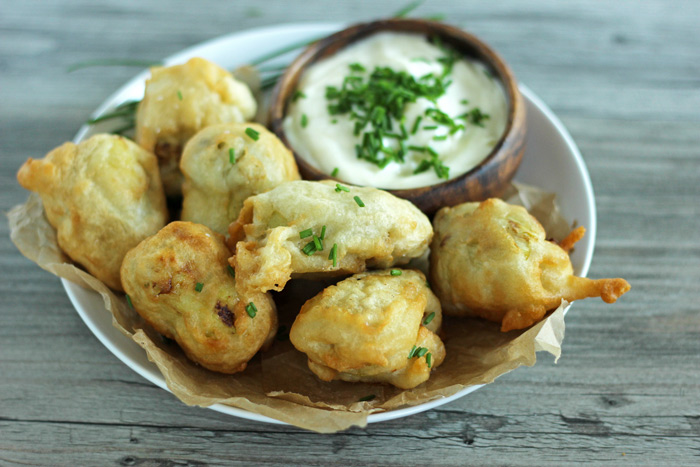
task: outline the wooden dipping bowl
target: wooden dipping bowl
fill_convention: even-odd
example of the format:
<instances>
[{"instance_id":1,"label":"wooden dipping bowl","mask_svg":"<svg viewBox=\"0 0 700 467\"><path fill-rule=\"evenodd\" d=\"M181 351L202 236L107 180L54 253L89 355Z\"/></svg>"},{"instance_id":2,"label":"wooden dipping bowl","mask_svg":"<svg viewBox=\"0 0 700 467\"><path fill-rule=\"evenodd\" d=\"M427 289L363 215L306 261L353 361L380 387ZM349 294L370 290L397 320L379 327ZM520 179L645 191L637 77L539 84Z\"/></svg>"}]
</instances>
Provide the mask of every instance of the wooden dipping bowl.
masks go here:
<instances>
[{"instance_id":1,"label":"wooden dipping bowl","mask_svg":"<svg viewBox=\"0 0 700 467\"><path fill-rule=\"evenodd\" d=\"M411 201L430 216L443 206L451 206L469 201L478 201L502 195L520 164L525 148L526 122L526 109L515 78L510 69L496 52L476 37L462 30L439 22L417 19L386 19L355 25L313 43L290 64L273 90L271 98L270 125L273 132L289 147L293 150L283 130L283 122L288 104L306 68L318 61L335 53L347 45L376 33L389 31L421 34L430 37L438 37L466 57L479 61L500 81L505 92L508 109L508 120L503 134L493 149L479 165L458 177L441 183L423 187L407 189L386 190L395 195ZM303 178L309 180L329 179L343 181L317 170L295 152L295 158Z\"/></svg>"}]
</instances>

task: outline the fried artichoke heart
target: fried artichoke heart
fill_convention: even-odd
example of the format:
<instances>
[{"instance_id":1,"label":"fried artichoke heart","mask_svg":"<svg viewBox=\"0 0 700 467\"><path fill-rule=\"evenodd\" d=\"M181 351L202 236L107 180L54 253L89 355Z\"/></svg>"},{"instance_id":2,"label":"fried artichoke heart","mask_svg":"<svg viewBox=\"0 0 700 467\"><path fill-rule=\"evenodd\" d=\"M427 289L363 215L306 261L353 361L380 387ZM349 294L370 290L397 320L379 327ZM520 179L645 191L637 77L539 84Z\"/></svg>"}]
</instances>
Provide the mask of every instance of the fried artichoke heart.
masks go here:
<instances>
[{"instance_id":1,"label":"fried artichoke heart","mask_svg":"<svg viewBox=\"0 0 700 467\"><path fill-rule=\"evenodd\" d=\"M432 227L426 216L414 205L377 188L346 186L327 181L322 182L295 181L284 183L268 192L251 197L246 200L237 220L229 226L229 247L235 250L235 256L230 259L244 290L263 292L270 290L281 291L287 281L294 277L313 277L363 272L367 268L384 268L407 263L425 252L432 236Z\"/></svg>"},{"instance_id":2,"label":"fried artichoke heart","mask_svg":"<svg viewBox=\"0 0 700 467\"><path fill-rule=\"evenodd\" d=\"M341 380L352 382L373 382L388 383L403 389L412 388L428 380L431 370L441 364L445 357L445 347L437 335L442 321L440 303L428 287L424 275L416 270L397 270L402 274L385 270L356 274L328 288L304 304L290 331L290 340L296 348L307 355L309 369L324 381Z\"/></svg>"},{"instance_id":3,"label":"fried artichoke heart","mask_svg":"<svg viewBox=\"0 0 700 467\"><path fill-rule=\"evenodd\" d=\"M180 167L185 179L183 186L183 208L181 216L182 220L203 224L222 234L226 234L229 224L237 218L245 200L250 196L268 191L285 181L298 180L300 176L292 153L276 136L261 125L249 123L231 123L206 127L189 140L183 152Z\"/></svg>"},{"instance_id":4,"label":"fried artichoke heart","mask_svg":"<svg viewBox=\"0 0 700 467\"><path fill-rule=\"evenodd\" d=\"M235 280L229 270L227 259L230 253L224 242L224 238L205 226L188 222L172 222L155 235L145 240L127 254L121 269L121 280L133 307L157 332L176 341L190 359L211 370L223 373L236 373L244 370L248 362L262 347L271 343L277 328L277 317L274 303L268 294L243 295L238 292Z\"/></svg>"},{"instance_id":5,"label":"fried artichoke heart","mask_svg":"<svg viewBox=\"0 0 700 467\"><path fill-rule=\"evenodd\" d=\"M25 188L39 193L49 223L56 229L58 245L71 259L85 267L88 272L115 290L122 290L119 272L125 254L142 240L155 233L166 224L168 215L156 157L127 139L116 135L98 134L76 145L68 142L51 151L42 159L36 160L29 158L22 166L17 175L18 182Z\"/></svg>"},{"instance_id":6,"label":"fried artichoke heart","mask_svg":"<svg viewBox=\"0 0 700 467\"><path fill-rule=\"evenodd\" d=\"M136 141L144 148L155 153L159 160L164 187L168 197L181 195L182 176L179 170L179 164L181 153L187 141L200 130L211 125L232 122L242 122L252 119L256 112L257 104L251 91L247 85L235 79L231 73L215 64L202 58L192 58L184 64L167 67L151 67L151 76L146 82L144 96L138 106L136 117Z\"/></svg>"},{"instance_id":7,"label":"fried artichoke heart","mask_svg":"<svg viewBox=\"0 0 700 467\"><path fill-rule=\"evenodd\" d=\"M480 203L468 203L441 209L434 219L435 236L431 245L430 264L430 282L443 307L445 314L459 316L475 316L501 323L501 331L526 328L541 320L547 312L559 306L562 300L572 301L588 297L601 297L606 303L612 303L631 288L625 279L591 279L574 276L568 251L584 232L582 226L574 230L560 245L545 239L545 232L541 224L522 207L508 204L498 199L490 199Z\"/></svg>"}]
</instances>

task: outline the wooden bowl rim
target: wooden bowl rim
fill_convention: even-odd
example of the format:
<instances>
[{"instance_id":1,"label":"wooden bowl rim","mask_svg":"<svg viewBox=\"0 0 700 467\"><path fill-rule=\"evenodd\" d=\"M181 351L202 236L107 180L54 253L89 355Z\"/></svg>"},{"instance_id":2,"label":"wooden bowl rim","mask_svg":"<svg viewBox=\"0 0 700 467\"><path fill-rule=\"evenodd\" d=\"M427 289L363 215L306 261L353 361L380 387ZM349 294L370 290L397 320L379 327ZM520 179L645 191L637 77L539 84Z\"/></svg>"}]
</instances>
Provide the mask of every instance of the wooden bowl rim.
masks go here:
<instances>
[{"instance_id":1,"label":"wooden bowl rim","mask_svg":"<svg viewBox=\"0 0 700 467\"><path fill-rule=\"evenodd\" d=\"M421 34L429 37L438 36L465 56L479 61L489 69L500 82L505 92L508 114L506 126L495 146L481 162L471 169L459 176L439 183L406 189L390 189L376 187L401 197L407 197L417 192L443 188L462 183L466 179L477 173L498 156L505 142L516 129L514 125L517 120L524 120L524 105L515 76L510 68L499 54L487 44L476 36L459 28L441 22L423 19L405 18L390 18L355 24L311 43L285 70L272 91L270 102L269 119L271 129L292 152L302 171L313 175L313 180L329 179L347 183L315 168L296 152L287 139L282 125L291 96L305 70L313 64L325 58L327 49L334 48L333 53L369 36L382 32L404 32ZM466 48L470 53L464 54Z\"/></svg>"}]
</instances>

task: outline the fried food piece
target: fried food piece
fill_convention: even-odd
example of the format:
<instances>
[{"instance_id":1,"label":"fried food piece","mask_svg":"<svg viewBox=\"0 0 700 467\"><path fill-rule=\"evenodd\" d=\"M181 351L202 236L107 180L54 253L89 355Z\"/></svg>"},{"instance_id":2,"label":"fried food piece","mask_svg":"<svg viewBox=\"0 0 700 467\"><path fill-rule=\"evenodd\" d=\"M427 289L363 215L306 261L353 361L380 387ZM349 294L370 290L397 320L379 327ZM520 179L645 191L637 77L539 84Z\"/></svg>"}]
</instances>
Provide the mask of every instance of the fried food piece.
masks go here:
<instances>
[{"instance_id":1,"label":"fried food piece","mask_svg":"<svg viewBox=\"0 0 700 467\"><path fill-rule=\"evenodd\" d=\"M122 290L119 272L124 255L146 237L155 233L165 225L168 215L156 157L127 139L116 135L98 134L76 145L69 141L48 153L43 159L35 160L29 158L22 166L17 175L18 182L25 188L39 193L49 222L57 230L57 240L60 247L71 259L85 267L88 272L115 290Z\"/></svg>"},{"instance_id":2,"label":"fried food piece","mask_svg":"<svg viewBox=\"0 0 700 467\"><path fill-rule=\"evenodd\" d=\"M249 88L243 83L237 80L226 70L213 63L201 58L193 58L184 64L167 67L151 67L151 78L146 81L144 97L138 107L136 118L136 141L144 148L155 153L159 160L164 187L168 196L176 196L181 194L182 175L179 170L180 155L187 141L200 130L211 125L230 122L243 122L251 119L256 113L257 104Z\"/></svg>"},{"instance_id":3,"label":"fried food piece","mask_svg":"<svg viewBox=\"0 0 700 467\"><path fill-rule=\"evenodd\" d=\"M269 192L247 198L237 220L229 226L229 246L237 252L230 262L235 268L244 290L263 292L270 290L280 291L291 277L309 278L363 272L367 267L384 268L407 263L410 259L421 256L426 250L432 236L432 227L426 216L415 206L384 191L369 187L364 188L340 185L329 181L319 182L296 181L283 183Z\"/></svg>"},{"instance_id":4,"label":"fried food piece","mask_svg":"<svg viewBox=\"0 0 700 467\"><path fill-rule=\"evenodd\" d=\"M155 235L145 240L127 254L121 269L122 282L134 308L157 332L176 341L190 359L211 370L223 373L236 373L244 370L248 362L262 346L272 343L277 327L276 307L268 294L241 295L237 290L236 281L228 271L227 259L230 253L224 242L224 238L205 226L188 222L172 222Z\"/></svg>"},{"instance_id":5,"label":"fried food piece","mask_svg":"<svg viewBox=\"0 0 700 467\"><path fill-rule=\"evenodd\" d=\"M392 270L373 271L354 275L328 288L305 303L290 330L290 340L296 348L307 355L309 368L322 380L329 381L337 379L353 382L383 382L405 389L414 388L428 379L432 368L439 366L445 358L445 348L437 333L442 319L439 301L430 290L422 273L412 270L394 269L401 275L392 275Z\"/></svg>"},{"instance_id":6,"label":"fried food piece","mask_svg":"<svg viewBox=\"0 0 700 467\"><path fill-rule=\"evenodd\" d=\"M490 199L480 203L466 203L450 208L441 208L434 220L435 236L431 245L430 268L430 282L447 315L474 316L501 323L501 331L526 328L541 320L547 311L558 307L563 299L571 301L588 297L601 297L606 303L612 303L631 288L625 279L604 279L594 280L574 276L570 259L566 251L558 244L545 240L545 232L541 224L522 207L508 204L498 199ZM584 233L580 227L574 230L563 242L568 251Z\"/></svg>"},{"instance_id":7,"label":"fried food piece","mask_svg":"<svg viewBox=\"0 0 700 467\"><path fill-rule=\"evenodd\" d=\"M231 123L207 127L196 134L186 145L180 163L180 167L185 179L183 186L183 208L181 219L203 224L222 234L226 234L229 224L237 218L245 200L250 196L268 191L283 182L300 179L297 167L291 152L276 136L261 125L249 123Z\"/></svg>"}]
</instances>

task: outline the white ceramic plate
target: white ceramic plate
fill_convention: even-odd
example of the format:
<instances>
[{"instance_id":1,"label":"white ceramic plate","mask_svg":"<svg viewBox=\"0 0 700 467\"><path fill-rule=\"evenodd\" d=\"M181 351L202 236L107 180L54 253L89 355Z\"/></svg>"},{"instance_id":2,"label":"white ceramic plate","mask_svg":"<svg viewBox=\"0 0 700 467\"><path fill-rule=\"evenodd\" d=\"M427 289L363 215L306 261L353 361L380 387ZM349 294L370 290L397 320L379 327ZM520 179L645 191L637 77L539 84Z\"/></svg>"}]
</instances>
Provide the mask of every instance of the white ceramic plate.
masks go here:
<instances>
[{"instance_id":1,"label":"white ceramic plate","mask_svg":"<svg viewBox=\"0 0 700 467\"><path fill-rule=\"evenodd\" d=\"M578 245L571 257L576 275L586 276L592 258L596 233L596 215L594 197L588 172L576 145L563 125L547 106L527 88L521 84L520 88L526 102L528 127L526 153L515 180L556 193L563 213L568 221L576 221L587 228L586 236ZM204 57L228 69L233 69L289 44L299 43L327 35L343 28L342 24L312 23L273 26L231 34L187 49L166 59L165 64L181 63L194 56ZM124 336L112 326L112 318L99 295L63 279L63 284L69 297L82 319L99 340L118 358L140 375L163 389L168 390L164 378L153 363L149 362L145 353L136 343ZM96 117L126 100L141 99L148 72L144 71L126 84L102 104L95 112ZM421 412L447 403L474 391L482 386L472 386L449 397L412 407L369 415L368 423L390 420ZM210 408L221 412L248 419L273 423L282 423L274 419L217 403ZM90 136L94 130L84 125L73 140L78 142ZM287 64L298 50L270 63Z\"/></svg>"}]
</instances>

